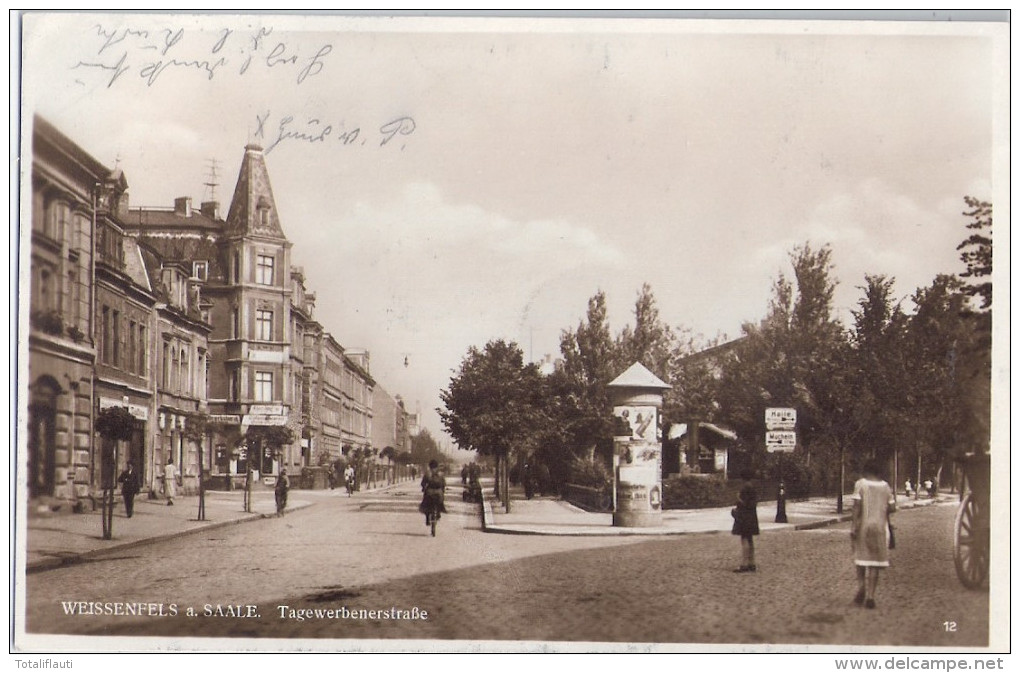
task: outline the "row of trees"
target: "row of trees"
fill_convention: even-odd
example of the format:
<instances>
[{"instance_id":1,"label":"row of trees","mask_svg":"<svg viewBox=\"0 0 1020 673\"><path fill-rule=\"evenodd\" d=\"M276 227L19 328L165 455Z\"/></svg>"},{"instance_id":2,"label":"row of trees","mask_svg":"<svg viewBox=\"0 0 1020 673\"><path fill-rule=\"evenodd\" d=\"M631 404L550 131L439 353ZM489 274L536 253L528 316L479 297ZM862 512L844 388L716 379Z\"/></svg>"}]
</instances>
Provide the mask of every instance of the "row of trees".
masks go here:
<instances>
[{"instance_id":1,"label":"row of trees","mask_svg":"<svg viewBox=\"0 0 1020 673\"><path fill-rule=\"evenodd\" d=\"M764 409L787 405L798 409L798 446L790 465L807 485L842 495L846 470L856 470L867 457L887 458L894 466L903 460L935 477L954 453L988 447L990 407L991 295L991 204L967 197L970 236L958 246L968 270L959 276L941 275L903 300L894 295L894 278L867 274L850 325L837 320L832 302L836 285L829 246L800 245L790 253L792 276L778 275L764 319L743 325L741 338L727 343L697 339L688 330L672 328L662 321L650 286L643 286L635 303L634 322L613 336L608 321L604 292L590 297L585 318L560 334L561 366L545 377L515 343L495 339L482 348L472 347L441 397L444 407L437 410L447 431L460 446L495 458L503 498L512 467L527 461L543 464L556 484L601 472L611 456L613 418L606 384L636 360L672 386L663 400L664 433L672 422L712 421L737 432L746 462L764 473L774 468L764 449Z\"/></svg>"}]
</instances>

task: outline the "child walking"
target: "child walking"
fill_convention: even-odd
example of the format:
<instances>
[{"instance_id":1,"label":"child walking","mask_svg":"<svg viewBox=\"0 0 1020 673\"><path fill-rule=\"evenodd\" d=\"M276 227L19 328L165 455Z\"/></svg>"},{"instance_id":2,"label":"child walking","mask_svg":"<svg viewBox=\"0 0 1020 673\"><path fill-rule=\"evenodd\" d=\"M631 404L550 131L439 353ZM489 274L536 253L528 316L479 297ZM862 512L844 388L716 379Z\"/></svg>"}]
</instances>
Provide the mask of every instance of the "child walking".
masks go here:
<instances>
[{"instance_id":1,"label":"child walking","mask_svg":"<svg viewBox=\"0 0 1020 673\"><path fill-rule=\"evenodd\" d=\"M760 534L759 524L756 510L758 499L757 491L752 482L753 478L753 472L749 470L743 473L742 477L745 482L739 493L737 502L731 513L734 519L732 530L732 535L739 535L741 540L742 560L741 565L734 572L742 573L747 572L755 572L757 569L755 560L753 536Z\"/></svg>"}]
</instances>

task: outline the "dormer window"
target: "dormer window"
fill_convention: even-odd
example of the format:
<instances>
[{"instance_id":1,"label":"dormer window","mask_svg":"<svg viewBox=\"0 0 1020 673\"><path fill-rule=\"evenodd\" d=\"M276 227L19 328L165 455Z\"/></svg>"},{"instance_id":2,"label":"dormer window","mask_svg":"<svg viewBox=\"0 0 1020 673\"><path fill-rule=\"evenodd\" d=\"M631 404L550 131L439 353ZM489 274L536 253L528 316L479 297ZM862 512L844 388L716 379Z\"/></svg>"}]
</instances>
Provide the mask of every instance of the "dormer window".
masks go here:
<instances>
[{"instance_id":1,"label":"dormer window","mask_svg":"<svg viewBox=\"0 0 1020 673\"><path fill-rule=\"evenodd\" d=\"M270 203L264 197L260 197L256 209L256 213L258 225L263 228L268 228L270 225Z\"/></svg>"},{"instance_id":2,"label":"dormer window","mask_svg":"<svg viewBox=\"0 0 1020 673\"><path fill-rule=\"evenodd\" d=\"M207 280L208 276L208 261L193 261L192 278L203 281Z\"/></svg>"}]
</instances>

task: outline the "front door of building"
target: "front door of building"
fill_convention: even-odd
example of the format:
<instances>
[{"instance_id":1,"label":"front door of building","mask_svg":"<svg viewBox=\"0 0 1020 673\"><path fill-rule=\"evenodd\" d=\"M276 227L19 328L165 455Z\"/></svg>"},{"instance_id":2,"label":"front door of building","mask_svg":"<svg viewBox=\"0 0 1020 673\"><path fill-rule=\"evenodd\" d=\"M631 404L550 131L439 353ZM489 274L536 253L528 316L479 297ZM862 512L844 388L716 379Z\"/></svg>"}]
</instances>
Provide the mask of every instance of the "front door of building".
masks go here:
<instances>
[{"instance_id":1,"label":"front door of building","mask_svg":"<svg viewBox=\"0 0 1020 673\"><path fill-rule=\"evenodd\" d=\"M28 475L29 497L54 496L56 469L56 402L59 389L57 384L45 377L32 386L29 409L28 446L29 456Z\"/></svg>"}]
</instances>

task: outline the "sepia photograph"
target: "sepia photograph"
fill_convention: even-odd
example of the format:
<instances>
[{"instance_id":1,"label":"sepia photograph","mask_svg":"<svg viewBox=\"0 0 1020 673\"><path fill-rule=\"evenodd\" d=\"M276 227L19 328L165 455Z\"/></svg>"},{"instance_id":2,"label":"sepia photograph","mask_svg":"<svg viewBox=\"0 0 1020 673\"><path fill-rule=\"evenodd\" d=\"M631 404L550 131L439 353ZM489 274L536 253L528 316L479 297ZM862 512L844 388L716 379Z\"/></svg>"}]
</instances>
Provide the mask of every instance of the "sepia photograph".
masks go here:
<instances>
[{"instance_id":1,"label":"sepia photograph","mask_svg":"<svg viewBox=\"0 0 1020 673\"><path fill-rule=\"evenodd\" d=\"M822 11L809 18L639 13L424 16L370 13L178 13L12 12L11 336L11 653L20 668L71 668L72 655L197 653L669 653L776 656L827 657L838 668L999 670L1010 647L1009 218L1009 12L870 12L868 21Z\"/></svg>"}]
</instances>

